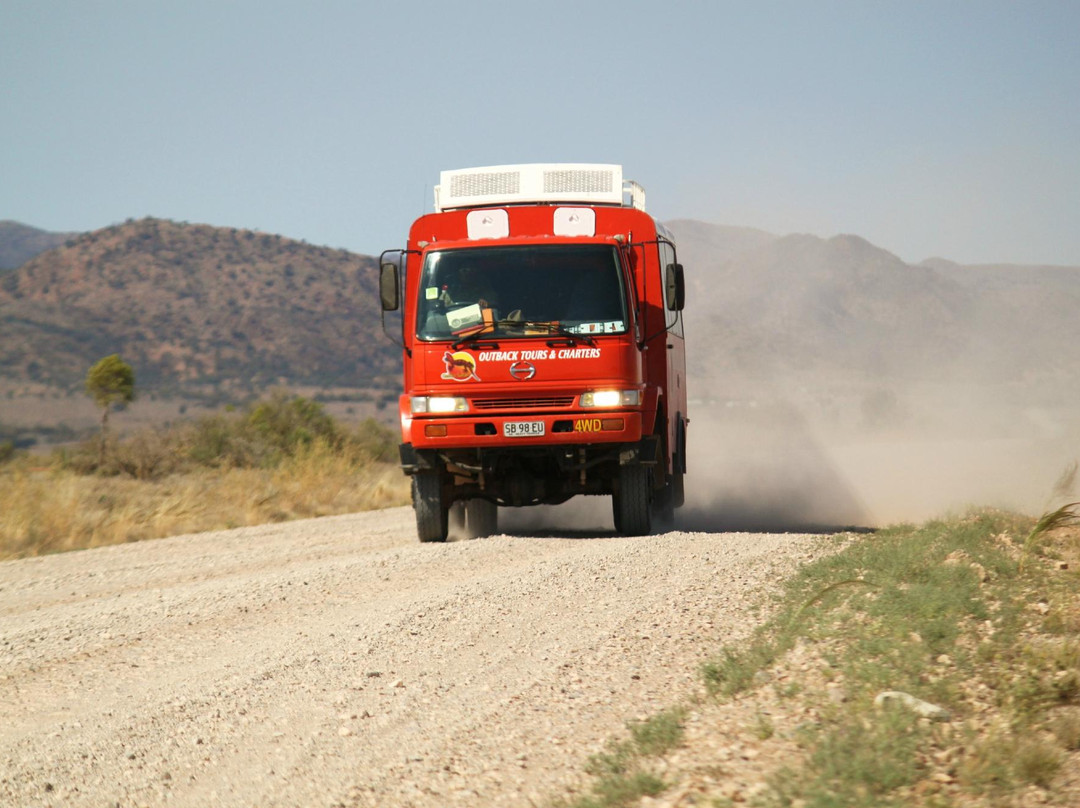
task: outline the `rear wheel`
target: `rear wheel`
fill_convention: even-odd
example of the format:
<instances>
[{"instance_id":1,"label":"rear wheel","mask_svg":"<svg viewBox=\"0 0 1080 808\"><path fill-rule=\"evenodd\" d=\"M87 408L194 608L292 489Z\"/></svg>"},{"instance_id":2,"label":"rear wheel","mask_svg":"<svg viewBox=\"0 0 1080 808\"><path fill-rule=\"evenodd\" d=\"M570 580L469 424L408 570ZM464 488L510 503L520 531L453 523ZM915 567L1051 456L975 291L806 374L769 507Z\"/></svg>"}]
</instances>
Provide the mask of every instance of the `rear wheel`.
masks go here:
<instances>
[{"instance_id":1,"label":"rear wheel","mask_svg":"<svg viewBox=\"0 0 1080 808\"><path fill-rule=\"evenodd\" d=\"M651 475L649 467L636 463L620 466L618 491L613 495L613 513L616 530L625 535L648 535L652 532L651 515Z\"/></svg>"},{"instance_id":2,"label":"rear wheel","mask_svg":"<svg viewBox=\"0 0 1080 808\"><path fill-rule=\"evenodd\" d=\"M470 535L476 538L481 538L495 534L498 529L498 510L496 505L488 500L480 499L472 499L465 504L466 514L466 529Z\"/></svg>"},{"instance_id":3,"label":"rear wheel","mask_svg":"<svg viewBox=\"0 0 1080 808\"><path fill-rule=\"evenodd\" d=\"M412 475L412 493L413 505L416 517L418 538L422 542L444 542L447 538L450 507L443 494L442 482L438 473L424 473Z\"/></svg>"}]
</instances>

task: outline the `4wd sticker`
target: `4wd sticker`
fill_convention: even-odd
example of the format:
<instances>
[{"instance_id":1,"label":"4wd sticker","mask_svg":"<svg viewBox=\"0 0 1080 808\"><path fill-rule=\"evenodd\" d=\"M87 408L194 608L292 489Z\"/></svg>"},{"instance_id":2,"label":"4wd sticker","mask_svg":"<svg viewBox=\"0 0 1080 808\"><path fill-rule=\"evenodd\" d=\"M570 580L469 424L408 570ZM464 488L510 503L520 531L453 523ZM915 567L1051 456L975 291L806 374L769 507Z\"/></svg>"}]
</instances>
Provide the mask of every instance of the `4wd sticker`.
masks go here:
<instances>
[{"instance_id":1,"label":"4wd sticker","mask_svg":"<svg viewBox=\"0 0 1080 808\"><path fill-rule=\"evenodd\" d=\"M574 428L574 432L598 432L602 431L602 422L600 418L582 418L575 421Z\"/></svg>"},{"instance_id":2,"label":"4wd sticker","mask_svg":"<svg viewBox=\"0 0 1080 808\"><path fill-rule=\"evenodd\" d=\"M446 370L441 376L443 380L466 381L472 380L481 381L475 372L476 363L472 355L466 351L457 351L452 353L448 351L443 354L443 360Z\"/></svg>"}]
</instances>

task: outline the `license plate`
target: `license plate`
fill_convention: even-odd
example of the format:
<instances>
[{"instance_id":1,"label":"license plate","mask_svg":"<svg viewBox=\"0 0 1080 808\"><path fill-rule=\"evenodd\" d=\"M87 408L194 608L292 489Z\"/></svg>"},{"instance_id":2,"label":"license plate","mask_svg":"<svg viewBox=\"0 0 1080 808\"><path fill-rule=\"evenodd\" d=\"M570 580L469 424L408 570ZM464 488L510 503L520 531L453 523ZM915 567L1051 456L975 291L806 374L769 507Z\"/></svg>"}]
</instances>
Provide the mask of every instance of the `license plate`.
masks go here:
<instances>
[{"instance_id":1,"label":"license plate","mask_svg":"<svg viewBox=\"0 0 1080 808\"><path fill-rule=\"evenodd\" d=\"M504 437L520 437L541 436L545 435L545 421L510 421L503 424L503 431Z\"/></svg>"}]
</instances>

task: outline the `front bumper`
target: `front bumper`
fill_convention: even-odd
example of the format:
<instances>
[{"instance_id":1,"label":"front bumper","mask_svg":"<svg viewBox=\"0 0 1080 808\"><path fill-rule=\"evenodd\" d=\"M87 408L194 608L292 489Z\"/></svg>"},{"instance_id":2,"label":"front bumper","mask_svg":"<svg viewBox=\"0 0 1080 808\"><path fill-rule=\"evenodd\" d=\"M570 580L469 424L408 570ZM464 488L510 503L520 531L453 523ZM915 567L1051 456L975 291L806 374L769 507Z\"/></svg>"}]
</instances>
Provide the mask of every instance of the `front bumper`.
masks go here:
<instances>
[{"instance_id":1,"label":"front bumper","mask_svg":"<svg viewBox=\"0 0 1080 808\"><path fill-rule=\"evenodd\" d=\"M582 412L547 414L489 414L462 416L413 416L403 434L405 441L417 449L470 449L474 448L555 446L606 443L634 443L642 438L642 413L638 410L614 410L601 412ZM542 423L544 434L508 437L506 423Z\"/></svg>"}]
</instances>

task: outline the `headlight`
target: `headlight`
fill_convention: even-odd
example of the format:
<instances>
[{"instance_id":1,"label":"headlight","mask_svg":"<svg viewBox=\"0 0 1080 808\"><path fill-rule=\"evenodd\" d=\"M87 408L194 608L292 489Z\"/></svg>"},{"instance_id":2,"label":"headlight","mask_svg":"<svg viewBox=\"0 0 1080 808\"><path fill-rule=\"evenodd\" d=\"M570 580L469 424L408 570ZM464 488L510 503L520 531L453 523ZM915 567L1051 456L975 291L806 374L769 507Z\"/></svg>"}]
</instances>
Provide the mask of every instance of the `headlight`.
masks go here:
<instances>
[{"instance_id":1,"label":"headlight","mask_svg":"<svg viewBox=\"0 0 1080 808\"><path fill-rule=\"evenodd\" d=\"M467 400L463 397L433 396L411 396L410 401L410 407L413 414L423 413L442 414L468 411Z\"/></svg>"},{"instance_id":2,"label":"headlight","mask_svg":"<svg viewBox=\"0 0 1080 808\"><path fill-rule=\"evenodd\" d=\"M609 390L588 392L583 394L580 399L580 406L591 408L609 408L623 406L636 406L640 404L641 395L638 389L630 390Z\"/></svg>"}]
</instances>

